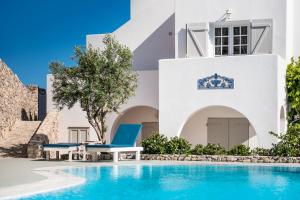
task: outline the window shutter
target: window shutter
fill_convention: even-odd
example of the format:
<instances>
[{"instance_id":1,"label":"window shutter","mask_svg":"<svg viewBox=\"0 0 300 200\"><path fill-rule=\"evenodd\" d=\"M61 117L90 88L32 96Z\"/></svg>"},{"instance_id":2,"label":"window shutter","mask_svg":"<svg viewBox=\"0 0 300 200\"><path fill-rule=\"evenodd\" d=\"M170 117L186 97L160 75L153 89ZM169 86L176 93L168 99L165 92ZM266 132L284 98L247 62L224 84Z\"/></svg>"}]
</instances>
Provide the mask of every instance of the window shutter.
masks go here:
<instances>
[{"instance_id":1,"label":"window shutter","mask_svg":"<svg viewBox=\"0 0 300 200\"><path fill-rule=\"evenodd\" d=\"M252 20L251 27L251 54L268 54L272 53L273 33L272 27L273 25L273 20L271 19L260 19L258 20Z\"/></svg>"},{"instance_id":2,"label":"window shutter","mask_svg":"<svg viewBox=\"0 0 300 200\"><path fill-rule=\"evenodd\" d=\"M198 57L207 56L208 52L208 23L190 23L192 24L187 24L186 31L186 57Z\"/></svg>"}]
</instances>

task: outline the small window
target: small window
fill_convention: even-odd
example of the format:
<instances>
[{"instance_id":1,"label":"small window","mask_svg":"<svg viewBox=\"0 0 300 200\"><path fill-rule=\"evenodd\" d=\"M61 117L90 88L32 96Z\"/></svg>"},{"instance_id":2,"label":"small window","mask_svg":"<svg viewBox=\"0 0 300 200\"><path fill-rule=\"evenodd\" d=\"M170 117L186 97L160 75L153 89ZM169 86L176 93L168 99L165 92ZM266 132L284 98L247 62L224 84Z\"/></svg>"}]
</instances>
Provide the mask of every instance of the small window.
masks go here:
<instances>
[{"instance_id":1,"label":"small window","mask_svg":"<svg viewBox=\"0 0 300 200\"><path fill-rule=\"evenodd\" d=\"M72 143L83 143L89 140L89 128L82 128L78 127L80 128L69 128L69 142Z\"/></svg>"},{"instance_id":2,"label":"small window","mask_svg":"<svg viewBox=\"0 0 300 200\"><path fill-rule=\"evenodd\" d=\"M215 31L215 55L228 55L229 51L229 31L228 27L223 27L219 28L216 28Z\"/></svg>"},{"instance_id":3,"label":"small window","mask_svg":"<svg viewBox=\"0 0 300 200\"><path fill-rule=\"evenodd\" d=\"M69 141L71 143L78 143L78 130L70 130Z\"/></svg>"}]
</instances>

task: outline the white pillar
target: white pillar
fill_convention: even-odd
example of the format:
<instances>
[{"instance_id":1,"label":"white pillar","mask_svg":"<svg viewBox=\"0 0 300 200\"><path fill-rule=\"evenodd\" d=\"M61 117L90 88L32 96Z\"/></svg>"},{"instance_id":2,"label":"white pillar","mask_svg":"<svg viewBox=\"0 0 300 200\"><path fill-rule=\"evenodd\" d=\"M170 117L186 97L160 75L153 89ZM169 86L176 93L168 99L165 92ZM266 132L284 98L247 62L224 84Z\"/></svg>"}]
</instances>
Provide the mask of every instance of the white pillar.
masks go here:
<instances>
[{"instance_id":1,"label":"white pillar","mask_svg":"<svg viewBox=\"0 0 300 200\"><path fill-rule=\"evenodd\" d=\"M83 156L82 160L85 161L86 161L86 158L87 154L85 148L83 151Z\"/></svg>"},{"instance_id":2,"label":"white pillar","mask_svg":"<svg viewBox=\"0 0 300 200\"><path fill-rule=\"evenodd\" d=\"M69 151L69 161L72 161L72 151Z\"/></svg>"},{"instance_id":3,"label":"white pillar","mask_svg":"<svg viewBox=\"0 0 300 200\"><path fill-rule=\"evenodd\" d=\"M113 152L113 162L117 163L118 162L119 152Z\"/></svg>"},{"instance_id":4,"label":"white pillar","mask_svg":"<svg viewBox=\"0 0 300 200\"><path fill-rule=\"evenodd\" d=\"M136 151L136 160L139 161L141 157L140 151Z\"/></svg>"}]
</instances>

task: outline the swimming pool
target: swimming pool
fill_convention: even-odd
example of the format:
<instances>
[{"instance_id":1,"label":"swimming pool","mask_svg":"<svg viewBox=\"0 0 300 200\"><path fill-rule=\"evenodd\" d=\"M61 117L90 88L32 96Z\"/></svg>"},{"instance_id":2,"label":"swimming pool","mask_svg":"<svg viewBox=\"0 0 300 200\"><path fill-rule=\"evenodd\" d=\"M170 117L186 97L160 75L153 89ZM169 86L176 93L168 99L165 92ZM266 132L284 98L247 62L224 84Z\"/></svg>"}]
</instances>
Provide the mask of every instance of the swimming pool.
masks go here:
<instances>
[{"instance_id":1,"label":"swimming pool","mask_svg":"<svg viewBox=\"0 0 300 200\"><path fill-rule=\"evenodd\" d=\"M244 166L225 165L227 166L215 165L138 165L134 166L113 166L97 167L75 168L66 169L65 172L78 176L86 178L86 184L59 191L32 196L24 199L114 199L120 199L124 200L131 199L158 199L203 199L250 199L254 200L263 199L299 199L300 195L300 168L284 167Z\"/></svg>"}]
</instances>

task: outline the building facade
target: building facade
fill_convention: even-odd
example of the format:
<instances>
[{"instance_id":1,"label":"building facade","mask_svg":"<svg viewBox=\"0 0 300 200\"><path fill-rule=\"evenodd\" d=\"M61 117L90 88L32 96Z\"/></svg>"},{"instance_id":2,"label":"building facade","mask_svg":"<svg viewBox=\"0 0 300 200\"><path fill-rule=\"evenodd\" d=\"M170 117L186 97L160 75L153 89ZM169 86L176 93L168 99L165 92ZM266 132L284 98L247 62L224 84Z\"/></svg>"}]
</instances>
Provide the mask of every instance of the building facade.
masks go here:
<instances>
[{"instance_id":1,"label":"building facade","mask_svg":"<svg viewBox=\"0 0 300 200\"><path fill-rule=\"evenodd\" d=\"M228 149L238 144L244 144L252 148L257 147L270 147L277 140L269 132L283 133L286 129L286 110L285 73L286 67L292 57L300 57L300 39L296 36L300 35L300 14L296 12L296 8L300 6L300 2L296 0L179 0L131 0L131 19L122 26L112 33L120 42L128 46L133 51L133 68L139 73L138 87L135 95L121 109L119 115L113 113L107 117L108 127L107 136L108 142L112 138L116 129L120 123L143 123L142 138L148 137L154 130L170 137L178 136L186 139L193 145L200 144L215 143L223 146ZM84 140L96 140L96 136L94 131L87 121L84 113L77 104L72 110L65 109L59 112L59 141L64 142L80 142ZM103 48L102 40L104 33L86 36L86 45L93 48ZM48 78L47 107L48 111L55 109L52 99L52 78L50 74Z\"/></svg>"}]
</instances>

